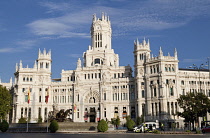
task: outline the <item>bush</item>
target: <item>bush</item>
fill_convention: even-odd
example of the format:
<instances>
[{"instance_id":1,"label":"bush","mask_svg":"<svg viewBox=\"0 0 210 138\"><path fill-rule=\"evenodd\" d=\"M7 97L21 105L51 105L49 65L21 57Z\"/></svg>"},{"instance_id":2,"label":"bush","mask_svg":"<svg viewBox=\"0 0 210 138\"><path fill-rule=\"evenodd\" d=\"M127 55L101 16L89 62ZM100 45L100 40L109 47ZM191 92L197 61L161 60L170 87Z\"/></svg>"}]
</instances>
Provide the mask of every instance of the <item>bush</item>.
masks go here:
<instances>
[{"instance_id":1,"label":"bush","mask_svg":"<svg viewBox=\"0 0 210 138\"><path fill-rule=\"evenodd\" d=\"M186 130L185 132L192 132L190 130Z\"/></svg>"},{"instance_id":2,"label":"bush","mask_svg":"<svg viewBox=\"0 0 210 138\"><path fill-rule=\"evenodd\" d=\"M53 120L50 124L49 128L51 133L54 133L58 130L59 126L56 120Z\"/></svg>"},{"instance_id":3,"label":"bush","mask_svg":"<svg viewBox=\"0 0 210 138\"><path fill-rule=\"evenodd\" d=\"M160 134L160 131L158 130L153 130L153 133L158 134Z\"/></svg>"},{"instance_id":4,"label":"bush","mask_svg":"<svg viewBox=\"0 0 210 138\"><path fill-rule=\"evenodd\" d=\"M38 121L38 123L42 123L42 119L43 120L41 116L39 116L38 119L37 123Z\"/></svg>"},{"instance_id":5,"label":"bush","mask_svg":"<svg viewBox=\"0 0 210 138\"><path fill-rule=\"evenodd\" d=\"M0 125L2 127L0 127L2 132L6 132L9 128L9 125L7 121L5 120L3 120Z\"/></svg>"},{"instance_id":6,"label":"bush","mask_svg":"<svg viewBox=\"0 0 210 138\"><path fill-rule=\"evenodd\" d=\"M135 122L129 117L131 116L127 116L126 119L126 124L128 131L132 131L134 126L135 126Z\"/></svg>"},{"instance_id":7,"label":"bush","mask_svg":"<svg viewBox=\"0 0 210 138\"><path fill-rule=\"evenodd\" d=\"M99 132L106 132L108 130L108 126L107 122L103 119L102 120L101 119L99 123L98 121L98 125L97 128Z\"/></svg>"},{"instance_id":8,"label":"bush","mask_svg":"<svg viewBox=\"0 0 210 138\"><path fill-rule=\"evenodd\" d=\"M19 123L27 123L26 118L21 117L18 122Z\"/></svg>"},{"instance_id":9,"label":"bush","mask_svg":"<svg viewBox=\"0 0 210 138\"><path fill-rule=\"evenodd\" d=\"M201 134L202 133L201 130L196 130L196 134Z\"/></svg>"}]
</instances>

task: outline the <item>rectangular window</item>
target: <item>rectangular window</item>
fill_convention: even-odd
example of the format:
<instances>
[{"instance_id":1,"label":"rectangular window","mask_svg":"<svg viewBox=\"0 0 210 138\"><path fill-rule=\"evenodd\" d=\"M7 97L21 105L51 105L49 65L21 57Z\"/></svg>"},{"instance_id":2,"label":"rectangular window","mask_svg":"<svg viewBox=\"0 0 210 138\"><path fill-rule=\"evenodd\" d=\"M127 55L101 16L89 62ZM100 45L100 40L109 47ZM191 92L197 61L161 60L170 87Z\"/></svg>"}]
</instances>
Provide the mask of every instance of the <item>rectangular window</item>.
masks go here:
<instances>
[{"instance_id":1,"label":"rectangular window","mask_svg":"<svg viewBox=\"0 0 210 138\"><path fill-rule=\"evenodd\" d=\"M22 88L22 92L25 92L25 88Z\"/></svg>"},{"instance_id":2,"label":"rectangular window","mask_svg":"<svg viewBox=\"0 0 210 138\"><path fill-rule=\"evenodd\" d=\"M41 104L41 96L39 96L39 101Z\"/></svg>"},{"instance_id":3,"label":"rectangular window","mask_svg":"<svg viewBox=\"0 0 210 138\"><path fill-rule=\"evenodd\" d=\"M79 118L79 108L77 111L77 118Z\"/></svg>"},{"instance_id":4,"label":"rectangular window","mask_svg":"<svg viewBox=\"0 0 210 138\"><path fill-rule=\"evenodd\" d=\"M104 93L104 100L106 100L106 93Z\"/></svg>"},{"instance_id":5,"label":"rectangular window","mask_svg":"<svg viewBox=\"0 0 210 138\"><path fill-rule=\"evenodd\" d=\"M145 93L143 89L142 91L142 98L146 97L145 96Z\"/></svg>"},{"instance_id":6,"label":"rectangular window","mask_svg":"<svg viewBox=\"0 0 210 138\"><path fill-rule=\"evenodd\" d=\"M25 102L28 102L28 95L25 95Z\"/></svg>"}]
</instances>

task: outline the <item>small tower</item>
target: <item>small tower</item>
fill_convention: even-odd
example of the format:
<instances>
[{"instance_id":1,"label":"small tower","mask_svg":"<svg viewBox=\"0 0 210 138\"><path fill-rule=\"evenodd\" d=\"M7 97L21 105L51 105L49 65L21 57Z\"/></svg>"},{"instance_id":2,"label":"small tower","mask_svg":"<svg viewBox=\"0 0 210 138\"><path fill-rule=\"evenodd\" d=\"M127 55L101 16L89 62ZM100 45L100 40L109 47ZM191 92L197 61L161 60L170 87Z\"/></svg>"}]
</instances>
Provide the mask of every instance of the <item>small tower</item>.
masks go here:
<instances>
[{"instance_id":1,"label":"small tower","mask_svg":"<svg viewBox=\"0 0 210 138\"><path fill-rule=\"evenodd\" d=\"M39 48L37 63L37 65L35 63L34 68L37 66L38 65L37 69L40 71L52 72L51 71L51 61L52 63L51 57L51 53L50 49L47 53L45 49L44 49L42 53Z\"/></svg>"},{"instance_id":2,"label":"small tower","mask_svg":"<svg viewBox=\"0 0 210 138\"><path fill-rule=\"evenodd\" d=\"M144 70L143 64L145 63L147 58L150 57L150 51L151 53L149 39L147 43L145 39L145 37L142 43L139 43L139 42L138 38L135 42L134 40L134 57L135 61L134 62L135 70L135 74L136 76L139 72L139 70L142 74L142 70Z\"/></svg>"}]
</instances>

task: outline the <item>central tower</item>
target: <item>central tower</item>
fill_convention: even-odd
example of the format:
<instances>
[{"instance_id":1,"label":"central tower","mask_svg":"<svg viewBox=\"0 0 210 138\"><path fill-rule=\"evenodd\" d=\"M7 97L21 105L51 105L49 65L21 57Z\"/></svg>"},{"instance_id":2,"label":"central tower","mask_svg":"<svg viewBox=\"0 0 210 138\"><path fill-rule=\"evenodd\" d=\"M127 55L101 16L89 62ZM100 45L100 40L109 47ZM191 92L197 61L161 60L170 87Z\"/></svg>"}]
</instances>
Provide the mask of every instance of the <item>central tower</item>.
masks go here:
<instances>
[{"instance_id":1,"label":"central tower","mask_svg":"<svg viewBox=\"0 0 210 138\"><path fill-rule=\"evenodd\" d=\"M111 36L112 32L111 28L111 24L109 20L109 17L104 15L102 12L102 17L101 19L97 19L95 13L93 16L93 20L91 28L91 34L92 46L93 50L98 50L96 51L100 50L111 49Z\"/></svg>"},{"instance_id":2,"label":"central tower","mask_svg":"<svg viewBox=\"0 0 210 138\"><path fill-rule=\"evenodd\" d=\"M119 59L118 54L115 54L113 48L112 50L111 41L111 36L112 32L111 28L111 24L108 16L103 13L102 14L101 19L96 17L96 16L94 13L91 28L91 46L89 46L89 48L86 52L85 51L83 56L84 60L84 67L99 66L105 65L106 66L119 66Z\"/></svg>"}]
</instances>

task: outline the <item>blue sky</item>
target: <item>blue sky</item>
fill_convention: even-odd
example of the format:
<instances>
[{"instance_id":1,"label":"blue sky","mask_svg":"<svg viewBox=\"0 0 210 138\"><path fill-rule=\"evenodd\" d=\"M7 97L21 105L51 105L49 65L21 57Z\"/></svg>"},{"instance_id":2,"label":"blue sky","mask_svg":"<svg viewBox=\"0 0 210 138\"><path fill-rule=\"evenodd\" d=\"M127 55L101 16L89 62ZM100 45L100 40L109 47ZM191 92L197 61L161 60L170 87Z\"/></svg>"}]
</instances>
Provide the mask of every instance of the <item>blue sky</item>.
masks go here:
<instances>
[{"instance_id":1,"label":"blue sky","mask_svg":"<svg viewBox=\"0 0 210 138\"><path fill-rule=\"evenodd\" d=\"M34 62L37 58L38 49L51 49L52 53L52 78L59 78L62 69L67 70L71 70L76 68L76 61L88 48L91 43L90 38L90 27L92 19L94 12L100 18L101 12L105 12L110 18L112 26L112 47L119 56L121 66L128 65L133 66L133 41L137 38L141 41L144 37L150 40L152 54L157 56L160 45L165 55L168 55L168 52L173 55L174 48L177 48L179 61L179 67L184 68L195 64L199 65L206 62L208 56L210 58L210 0L58 0L0 0L0 75L3 82L8 82L10 78L14 76L15 68L15 64L22 60L24 68L25 66L33 67Z\"/></svg>"}]
</instances>

